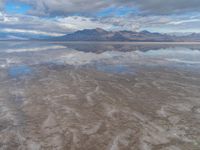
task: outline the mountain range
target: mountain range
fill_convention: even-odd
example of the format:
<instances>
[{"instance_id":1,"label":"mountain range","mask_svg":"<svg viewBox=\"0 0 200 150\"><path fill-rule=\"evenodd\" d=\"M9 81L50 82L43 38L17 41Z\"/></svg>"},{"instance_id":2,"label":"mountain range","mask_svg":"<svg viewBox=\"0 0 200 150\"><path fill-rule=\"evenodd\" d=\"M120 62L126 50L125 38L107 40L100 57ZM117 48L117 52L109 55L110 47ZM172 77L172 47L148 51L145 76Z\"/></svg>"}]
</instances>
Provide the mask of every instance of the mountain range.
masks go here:
<instances>
[{"instance_id":1,"label":"mountain range","mask_svg":"<svg viewBox=\"0 0 200 150\"><path fill-rule=\"evenodd\" d=\"M193 33L186 35L182 35L180 36L167 34L155 33L147 31L136 32L132 31L125 31L127 30L121 31L107 31L103 29L99 28L95 28L97 29L86 29L77 31L73 33L67 34L63 36L55 37L43 36L39 35L21 34L4 34L0 33L0 40L35 40L56 41L117 41L124 42L122 41L133 42L200 42L200 33Z\"/></svg>"},{"instance_id":2,"label":"mountain range","mask_svg":"<svg viewBox=\"0 0 200 150\"><path fill-rule=\"evenodd\" d=\"M51 40L58 41L119 41L146 42L186 42L184 41L191 42L196 42L200 41L200 34L196 33L193 33L188 35L178 36L166 34L157 33L153 33L148 31L135 32L131 31L107 31L103 29L99 28L95 28L97 29L86 29L74 32L75 33L66 34L66 35L54 38L49 39Z\"/></svg>"},{"instance_id":3,"label":"mountain range","mask_svg":"<svg viewBox=\"0 0 200 150\"><path fill-rule=\"evenodd\" d=\"M164 34L157 33L153 33L146 31L139 32L127 31L107 31L103 29L99 28L95 29L88 29L77 31L73 33L69 34L59 37L54 38L51 40L66 41L150 41L173 41L173 36L168 35Z\"/></svg>"}]
</instances>

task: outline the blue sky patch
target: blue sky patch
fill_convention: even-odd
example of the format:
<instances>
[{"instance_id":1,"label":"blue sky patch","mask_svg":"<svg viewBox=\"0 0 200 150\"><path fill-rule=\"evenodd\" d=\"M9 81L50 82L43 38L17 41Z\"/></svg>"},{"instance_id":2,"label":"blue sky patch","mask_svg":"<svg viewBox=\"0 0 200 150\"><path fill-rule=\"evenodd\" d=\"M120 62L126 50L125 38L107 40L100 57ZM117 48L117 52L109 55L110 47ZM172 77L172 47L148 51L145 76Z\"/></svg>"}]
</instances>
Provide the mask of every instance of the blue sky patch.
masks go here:
<instances>
[{"instance_id":1,"label":"blue sky patch","mask_svg":"<svg viewBox=\"0 0 200 150\"><path fill-rule=\"evenodd\" d=\"M10 2L6 4L5 9L7 13L11 13L24 14L29 10L31 9L31 6L27 5L23 3Z\"/></svg>"},{"instance_id":2,"label":"blue sky patch","mask_svg":"<svg viewBox=\"0 0 200 150\"><path fill-rule=\"evenodd\" d=\"M111 15L123 16L128 14L132 13L136 14L138 11L139 10L127 7L115 8L117 7L110 7L106 9L105 9L97 14L97 16L102 17L108 16Z\"/></svg>"}]
</instances>

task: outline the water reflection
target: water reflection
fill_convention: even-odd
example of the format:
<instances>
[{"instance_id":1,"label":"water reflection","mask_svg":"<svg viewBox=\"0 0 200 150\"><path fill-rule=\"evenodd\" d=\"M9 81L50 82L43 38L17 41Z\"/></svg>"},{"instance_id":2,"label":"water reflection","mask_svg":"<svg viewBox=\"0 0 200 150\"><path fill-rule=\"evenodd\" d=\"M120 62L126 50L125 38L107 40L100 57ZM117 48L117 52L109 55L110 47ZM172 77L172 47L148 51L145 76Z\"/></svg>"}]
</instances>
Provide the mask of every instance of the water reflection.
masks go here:
<instances>
[{"instance_id":1,"label":"water reflection","mask_svg":"<svg viewBox=\"0 0 200 150\"><path fill-rule=\"evenodd\" d=\"M14 77L18 77L30 74L32 73L32 70L29 66L25 65L22 65L18 66L13 66L8 69L8 72L9 76Z\"/></svg>"},{"instance_id":2,"label":"water reflection","mask_svg":"<svg viewBox=\"0 0 200 150\"><path fill-rule=\"evenodd\" d=\"M128 66L119 64L117 65L113 65L101 64L97 64L96 67L97 70L100 71L106 72L109 73L125 74L131 74L129 73L134 74L134 72L132 68Z\"/></svg>"},{"instance_id":3,"label":"water reflection","mask_svg":"<svg viewBox=\"0 0 200 150\"><path fill-rule=\"evenodd\" d=\"M59 43L29 42L4 42L0 44L0 149L45 149L49 150L54 149L62 150L71 149L77 150L88 149L100 150L113 149L159 149L166 150L179 149L183 150L196 149L200 149L199 141L200 100L199 102L200 92L200 53L198 45L135 44L131 43Z\"/></svg>"},{"instance_id":4,"label":"water reflection","mask_svg":"<svg viewBox=\"0 0 200 150\"><path fill-rule=\"evenodd\" d=\"M56 43L34 42L2 42L0 48L0 67L2 68L19 65L32 65L48 63L56 63L75 66L94 66L97 70L116 73L121 72L127 73L134 66L157 66L166 66L170 67L187 68L188 65L190 70L193 66L195 68L199 68L200 64L200 45L193 45L157 44L150 44L128 43L124 44L120 43Z\"/></svg>"}]
</instances>

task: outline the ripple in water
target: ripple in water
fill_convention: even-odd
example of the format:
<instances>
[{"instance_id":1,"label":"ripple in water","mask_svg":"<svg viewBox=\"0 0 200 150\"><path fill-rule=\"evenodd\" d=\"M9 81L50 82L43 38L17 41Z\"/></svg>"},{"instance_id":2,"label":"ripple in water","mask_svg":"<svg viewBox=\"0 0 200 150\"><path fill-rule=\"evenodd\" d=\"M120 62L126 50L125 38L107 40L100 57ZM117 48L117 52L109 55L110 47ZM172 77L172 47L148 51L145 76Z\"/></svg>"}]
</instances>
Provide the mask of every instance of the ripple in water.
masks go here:
<instances>
[{"instance_id":1,"label":"ripple in water","mask_svg":"<svg viewBox=\"0 0 200 150\"><path fill-rule=\"evenodd\" d=\"M8 69L8 72L9 76L14 77L14 78L19 77L25 75L31 74L32 72L32 70L29 66L25 65L22 65L18 66L13 66Z\"/></svg>"}]
</instances>

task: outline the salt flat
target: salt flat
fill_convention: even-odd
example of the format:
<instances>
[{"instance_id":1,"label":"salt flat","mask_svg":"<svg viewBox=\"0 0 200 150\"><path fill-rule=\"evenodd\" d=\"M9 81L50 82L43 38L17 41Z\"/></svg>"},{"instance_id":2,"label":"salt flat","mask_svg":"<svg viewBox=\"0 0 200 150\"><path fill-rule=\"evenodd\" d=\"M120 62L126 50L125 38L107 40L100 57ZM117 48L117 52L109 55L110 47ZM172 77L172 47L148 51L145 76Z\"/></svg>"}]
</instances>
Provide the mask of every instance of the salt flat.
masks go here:
<instances>
[{"instance_id":1,"label":"salt flat","mask_svg":"<svg viewBox=\"0 0 200 150\"><path fill-rule=\"evenodd\" d=\"M85 47L81 44L75 43L54 44L50 43L26 43L19 43L5 44L1 46L0 55L0 145L0 149L5 150L13 149L48 150L125 150L200 150L200 92L200 51L197 45L186 46L180 45L159 46L154 45L148 46L140 45L124 44L120 43L116 44L88 43Z\"/></svg>"}]
</instances>

